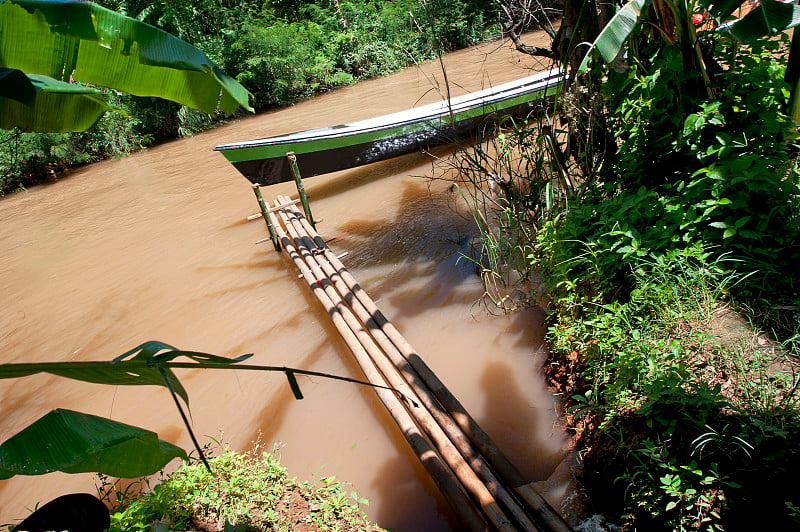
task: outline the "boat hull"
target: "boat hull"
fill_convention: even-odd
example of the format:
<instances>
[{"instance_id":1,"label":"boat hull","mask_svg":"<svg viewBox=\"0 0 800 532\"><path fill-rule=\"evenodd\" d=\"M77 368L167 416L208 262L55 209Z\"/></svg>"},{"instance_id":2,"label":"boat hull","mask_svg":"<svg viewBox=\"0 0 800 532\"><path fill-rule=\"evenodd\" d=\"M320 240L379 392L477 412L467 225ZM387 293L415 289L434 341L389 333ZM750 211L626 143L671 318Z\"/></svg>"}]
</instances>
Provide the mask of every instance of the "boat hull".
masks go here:
<instances>
[{"instance_id":1,"label":"boat hull","mask_svg":"<svg viewBox=\"0 0 800 532\"><path fill-rule=\"evenodd\" d=\"M413 110L353 124L319 129L215 147L253 184L267 185L293 180L286 153L294 152L302 177L310 177L372 163L454 142L474 135L483 127L504 117L524 117L533 114L541 104L543 98L554 93L561 82L560 70L531 77L528 83L520 82L519 86L507 84L496 91L491 89Z\"/></svg>"}]
</instances>

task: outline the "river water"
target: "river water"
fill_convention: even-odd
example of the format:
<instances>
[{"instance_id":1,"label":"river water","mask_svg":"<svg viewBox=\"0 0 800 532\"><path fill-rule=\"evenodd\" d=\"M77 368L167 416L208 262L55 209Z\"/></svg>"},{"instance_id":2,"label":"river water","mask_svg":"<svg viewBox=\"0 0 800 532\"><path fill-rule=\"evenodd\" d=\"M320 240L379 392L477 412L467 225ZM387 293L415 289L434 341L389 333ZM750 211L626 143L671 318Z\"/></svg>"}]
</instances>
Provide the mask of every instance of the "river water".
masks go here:
<instances>
[{"instance_id":1,"label":"river water","mask_svg":"<svg viewBox=\"0 0 800 532\"><path fill-rule=\"evenodd\" d=\"M248 182L212 148L219 144L368 118L437 100L443 81L442 69L436 62L328 93L286 109L233 121L218 129L149 149L132 156L88 166L53 184L32 189L0 201L0 362L108 360L148 340L159 340L183 349L233 356L254 352L253 363L289 366L361 378L351 356L287 258L272 251L271 244L253 244L266 235L262 221L243 221L258 208ZM470 218L453 210L455 199L446 186L428 180L433 171L429 156L418 154L305 181L319 232L326 238L342 235L333 246L365 289L529 480L537 482L557 507L570 487L564 469L566 436L557 421L556 404L544 387L540 369L544 356L541 308L506 316L489 316L478 303L483 287L462 256L475 232ZM458 530L456 521L370 389L346 383L300 377L306 399L295 402L282 374L191 370L178 373L189 393L194 429L205 443L208 435L242 450L257 440L280 443L280 456L292 476L311 481L334 475L371 502L366 509L371 519L396 531ZM166 440L187 448L192 445L167 392L159 387L107 387L42 375L0 383L2 441L53 408L74 409L149 428ZM450 54L444 60L453 95L528 75L536 63L499 43ZM0 525L26 516L27 508L63 493L94 490L93 476L56 474L0 481ZM262 189L267 200L292 189L284 184Z\"/></svg>"}]
</instances>

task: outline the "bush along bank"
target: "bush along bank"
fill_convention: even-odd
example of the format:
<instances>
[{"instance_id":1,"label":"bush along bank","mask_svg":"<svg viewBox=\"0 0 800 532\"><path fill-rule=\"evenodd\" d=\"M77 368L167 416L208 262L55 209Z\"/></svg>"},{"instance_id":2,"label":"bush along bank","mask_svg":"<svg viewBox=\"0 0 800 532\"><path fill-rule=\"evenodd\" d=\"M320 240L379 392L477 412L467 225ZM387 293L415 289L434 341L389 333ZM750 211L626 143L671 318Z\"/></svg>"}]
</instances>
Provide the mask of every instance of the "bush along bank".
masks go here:
<instances>
[{"instance_id":1,"label":"bush along bank","mask_svg":"<svg viewBox=\"0 0 800 532\"><path fill-rule=\"evenodd\" d=\"M227 449L209 462L214 473L210 473L201 463L183 464L151 490L131 494L129 489L121 489L104 478L99 490L112 509L110 532L166 530L221 530L236 532L267 530L290 532L308 530L352 532L380 532L384 530L368 521L361 506L369 503L334 477L322 478L313 483L297 481L288 477L286 469L281 465L275 451L267 452L258 444L250 451L238 452Z\"/></svg>"},{"instance_id":2,"label":"bush along bank","mask_svg":"<svg viewBox=\"0 0 800 532\"><path fill-rule=\"evenodd\" d=\"M800 472L800 362L800 279L796 274L800 253L800 181L796 127L784 112L789 91L782 78L789 46L785 37L743 46L720 39L715 42L719 62L712 93L697 89L697 73L687 70L676 46L639 45L636 59L616 70L596 64L594 74L604 79L597 90L562 96L557 104L560 115L525 124L506 123L498 135L455 156L462 191L476 206L481 242L472 259L484 278L488 299L505 311L535 301L547 307L550 355L544 370L553 390L563 401L565 424L572 432L592 510L625 530L788 530L800 526L800 495L789 487ZM578 106L591 111L581 130Z\"/></svg>"},{"instance_id":3,"label":"bush along bank","mask_svg":"<svg viewBox=\"0 0 800 532\"><path fill-rule=\"evenodd\" d=\"M674 49L666 48L647 56L646 48L638 52L647 59L618 74L610 69L603 93L609 129L616 151L606 169L589 184L581 201L543 223L530 258L542 275L551 312L549 334L551 356L546 369L553 386L562 394L567 422L575 431L575 449L584 460L584 480L596 510L628 530L789 530L800 526L800 494L789 487L800 472L800 379L800 296L796 265L800 257L800 193L795 126L784 113L788 91L782 79L788 44L786 38L726 51L733 60L720 75L716 99L689 97L685 88L690 79Z\"/></svg>"},{"instance_id":4,"label":"bush along bank","mask_svg":"<svg viewBox=\"0 0 800 532\"><path fill-rule=\"evenodd\" d=\"M98 0L100 4L164 29L204 51L213 62L247 88L253 95L252 103L257 111L291 104L303 98L363 79L387 74L433 57L437 51L461 48L498 35L496 17L489 5L458 0L439 0L421 3L416 0L379 1L347 0L341 2L301 3L283 0L262 1L250 0L234 3L203 0L195 2L130 1ZM125 155L150 144L207 129L221 120L164 100L137 97L104 90L108 101L125 113L108 113L89 132L36 134L0 130L0 196L55 178L66 169L105 158Z\"/></svg>"}]
</instances>

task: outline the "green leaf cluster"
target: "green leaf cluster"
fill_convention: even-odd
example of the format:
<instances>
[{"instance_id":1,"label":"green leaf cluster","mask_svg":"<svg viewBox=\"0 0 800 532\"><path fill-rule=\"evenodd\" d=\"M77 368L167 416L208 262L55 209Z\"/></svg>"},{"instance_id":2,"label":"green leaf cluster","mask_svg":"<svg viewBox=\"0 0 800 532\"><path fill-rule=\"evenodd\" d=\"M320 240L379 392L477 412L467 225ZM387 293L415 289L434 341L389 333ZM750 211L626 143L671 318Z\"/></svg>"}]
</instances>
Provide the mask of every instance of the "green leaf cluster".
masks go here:
<instances>
[{"instance_id":1,"label":"green leaf cluster","mask_svg":"<svg viewBox=\"0 0 800 532\"><path fill-rule=\"evenodd\" d=\"M592 484L601 483L600 511L613 516L625 528L650 530L723 529L757 526L766 522L778 530L796 527L799 521L787 509L797 504L795 493L780 488L800 471L800 453L791 441L800 436L800 402L795 394L780 391L796 387L796 377L766 370L770 362L722 344L712 331L712 321L728 292L741 279L728 271L728 262L710 260L710 255L697 249L671 252L657 260L642 260L633 275L633 286L625 297L608 303L587 299L580 285L572 286L558 303L558 319L547 332L556 362L566 353L577 354L581 364L573 367L574 390L568 412L601 426L587 459ZM742 509L754 504L765 510L757 517ZM721 381L729 388L723 394Z\"/></svg>"},{"instance_id":2,"label":"green leaf cluster","mask_svg":"<svg viewBox=\"0 0 800 532\"><path fill-rule=\"evenodd\" d=\"M0 445L0 480L17 475L40 475L56 471L71 473L98 472L120 478L132 478L155 473L174 458L189 459L184 450L161 440L153 432L100 417L56 408Z\"/></svg>"},{"instance_id":3,"label":"green leaf cluster","mask_svg":"<svg viewBox=\"0 0 800 532\"><path fill-rule=\"evenodd\" d=\"M686 80L694 75L685 71L676 49L655 50L649 61L634 65L625 73L608 73L608 119L617 151L607 166L607 176L596 184L585 201L571 208L557 223L549 225L548 250L552 259L548 270L562 283L588 282L601 292L630 283L629 274L637 269L641 261L662 258L667 252L699 246L719 256L729 254L739 262L730 263L739 273L751 275L738 288L739 295L782 294L788 304L798 288L792 265L800 258L797 242L800 235L800 174L796 165L793 124L784 111L788 93L780 63L774 60L786 51L786 39L762 43L740 51L731 67L717 77L720 99L708 100L684 91Z\"/></svg>"},{"instance_id":4,"label":"green leaf cluster","mask_svg":"<svg viewBox=\"0 0 800 532\"><path fill-rule=\"evenodd\" d=\"M321 479L319 485L298 482L287 475L287 470L280 463L275 449L268 453L257 444L252 451L241 453L225 449L221 455L209 460L216 475L209 474L207 470L198 464L185 464L169 475L151 491L124 503L112 512L111 531L149 531L154 523L169 523L171 529L186 530L201 526L226 525L225 529L290 531L303 527L316 527L321 530L344 530L379 531L383 529L369 523L364 512L359 506L369 503L352 492L348 496L345 484L331 477ZM305 511L296 510L305 506Z\"/></svg>"},{"instance_id":5,"label":"green leaf cluster","mask_svg":"<svg viewBox=\"0 0 800 532\"><path fill-rule=\"evenodd\" d=\"M228 115L241 106L249 109L248 92L217 67L198 49L164 31L89 2L70 0L44 2L36 0L6 0L0 3L0 51L3 91L0 127L52 132L79 131L90 128L109 107L102 99L98 90L75 82L102 86L142 96L159 96L210 113L218 108Z\"/></svg>"}]
</instances>

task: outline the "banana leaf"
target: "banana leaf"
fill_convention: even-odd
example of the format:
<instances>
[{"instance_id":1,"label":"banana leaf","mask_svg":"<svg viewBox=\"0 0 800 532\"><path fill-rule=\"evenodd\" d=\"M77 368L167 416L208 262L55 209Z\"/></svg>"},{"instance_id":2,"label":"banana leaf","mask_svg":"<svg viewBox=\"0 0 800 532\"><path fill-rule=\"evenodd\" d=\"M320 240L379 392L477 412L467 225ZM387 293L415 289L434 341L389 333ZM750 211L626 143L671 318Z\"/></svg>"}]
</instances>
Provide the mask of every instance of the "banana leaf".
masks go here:
<instances>
[{"instance_id":1,"label":"banana leaf","mask_svg":"<svg viewBox=\"0 0 800 532\"><path fill-rule=\"evenodd\" d=\"M115 385L153 385L162 386L174 391L188 406L188 394L172 371L173 368L192 369L234 369L251 371L284 372L296 399L304 399L297 382L296 375L314 376L391 390L404 397L402 393L390 387L376 385L357 379L325 373L282 366L244 365L239 363L250 358L252 354L241 355L235 358L229 358L200 352L179 350L166 343L155 341L148 341L109 361L13 363L0 364L0 379L20 378L40 373L46 373L92 383ZM179 357L188 358L191 362L178 361Z\"/></svg>"},{"instance_id":2,"label":"banana leaf","mask_svg":"<svg viewBox=\"0 0 800 532\"><path fill-rule=\"evenodd\" d=\"M185 357L198 363L202 362L211 363L217 368L230 366L246 359L253 355L243 355L234 359L203 353L178 350L167 344L156 341L149 341L109 361L65 362L37 363L13 363L0 365L0 379L18 378L41 373L47 373L63 377L92 383L112 385L153 385L171 388L188 406L188 394L173 372L165 364L179 357ZM201 367L194 364L186 364L182 367Z\"/></svg>"},{"instance_id":3,"label":"banana leaf","mask_svg":"<svg viewBox=\"0 0 800 532\"><path fill-rule=\"evenodd\" d=\"M185 451L169 443L159 440L157 434L147 430L116 422L105 418L63 409L57 409L50 412L0 445L0 479L6 479L16 475L40 475L55 471L71 473L96 472L119 478L134 478L152 474L161 469L174 458L188 459Z\"/></svg>"},{"instance_id":4,"label":"banana leaf","mask_svg":"<svg viewBox=\"0 0 800 532\"><path fill-rule=\"evenodd\" d=\"M759 39L773 35L794 27L800 24L800 7L795 3L787 3L777 0L761 0L758 6L754 7L748 14L738 20L720 25L715 31L729 35L740 42L751 43ZM739 1L739 5L731 9L731 3L718 7L712 5L712 15L720 19L726 18L742 5Z\"/></svg>"},{"instance_id":5,"label":"banana leaf","mask_svg":"<svg viewBox=\"0 0 800 532\"><path fill-rule=\"evenodd\" d=\"M578 74L584 73L592 59L592 54L595 49L599 50L605 62L610 63L616 58L625 42L639 22L641 15L650 5L650 0L631 0L617 12L603 29L591 45L578 70Z\"/></svg>"},{"instance_id":6,"label":"banana leaf","mask_svg":"<svg viewBox=\"0 0 800 532\"><path fill-rule=\"evenodd\" d=\"M17 127L23 131L65 132L86 130L95 124L106 111L113 110L123 112L107 104L99 90L89 87L59 81L46 76L33 74L27 75L20 70L0 68L0 129L10 129Z\"/></svg>"},{"instance_id":7,"label":"banana leaf","mask_svg":"<svg viewBox=\"0 0 800 532\"><path fill-rule=\"evenodd\" d=\"M54 410L0 446L0 480L18 474L42 474L57 470L69 473L95 471L118 477L135 477L154 473L173 458L186 456L184 451L167 443L159 441L154 433L101 418L67 410ZM317 376L393 390L406 399L400 391L354 379L318 372L285 367L250 365L235 365L253 355L249 354L231 358L191 351L182 351L162 342L149 341L107 362L102 361L0 364L0 379L17 378L43 373L94 383L113 385L156 385L166 387L170 392L201 459L211 470L177 396L188 405L188 395L171 368L204 369L233 369L278 372L285 374L296 399L304 398L295 375ZM188 358L191 362L177 361L179 357Z\"/></svg>"},{"instance_id":8,"label":"banana leaf","mask_svg":"<svg viewBox=\"0 0 800 532\"><path fill-rule=\"evenodd\" d=\"M155 96L171 100L210 114L218 108L228 116L240 106L252 111L247 90L213 64L202 51L157 28L94 4L79 0L0 0L0 66L49 77L66 83L79 82L107 87L140 96ZM2 104L0 114L7 112ZM60 98L51 94L49 98Z\"/></svg>"}]
</instances>

